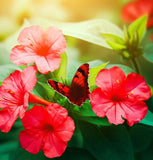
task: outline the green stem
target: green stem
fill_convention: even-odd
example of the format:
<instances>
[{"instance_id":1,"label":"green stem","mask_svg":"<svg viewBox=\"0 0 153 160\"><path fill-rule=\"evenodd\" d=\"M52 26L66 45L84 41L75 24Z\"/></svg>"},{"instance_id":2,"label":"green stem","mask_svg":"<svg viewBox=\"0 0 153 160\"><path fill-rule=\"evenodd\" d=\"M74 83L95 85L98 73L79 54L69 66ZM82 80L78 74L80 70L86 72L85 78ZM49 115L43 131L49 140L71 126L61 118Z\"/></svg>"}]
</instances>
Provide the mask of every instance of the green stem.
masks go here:
<instances>
[{"instance_id":1,"label":"green stem","mask_svg":"<svg viewBox=\"0 0 153 160\"><path fill-rule=\"evenodd\" d=\"M131 59L137 73L140 74L139 68L135 58L133 58Z\"/></svg>"}]
</instances>

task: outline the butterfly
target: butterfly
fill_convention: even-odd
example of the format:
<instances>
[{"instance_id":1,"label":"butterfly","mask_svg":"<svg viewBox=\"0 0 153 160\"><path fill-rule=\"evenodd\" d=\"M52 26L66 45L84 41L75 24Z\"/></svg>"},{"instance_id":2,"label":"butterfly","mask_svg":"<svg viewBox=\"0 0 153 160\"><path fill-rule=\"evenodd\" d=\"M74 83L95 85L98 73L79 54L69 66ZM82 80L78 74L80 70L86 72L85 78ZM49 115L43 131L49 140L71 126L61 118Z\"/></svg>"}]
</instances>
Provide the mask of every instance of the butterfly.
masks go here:
<instances>
[{"instance_id":1,"label":"butterfly","mask_svg":"<svg viewBox=\"0 0 153 160\"><path fill-rule=\"evenodd\" d=\"M61 94L67 97L70 102L79 106L81 106L83 102L89 98L89 93L88 81L89 69L89 65L90 64L86 63L82 65L81 65L76 72L73 78L70 86L67 86L61 83L57 82L53 80L48 80L49 85L55 90Z\"/></svg>"}]
</instances>

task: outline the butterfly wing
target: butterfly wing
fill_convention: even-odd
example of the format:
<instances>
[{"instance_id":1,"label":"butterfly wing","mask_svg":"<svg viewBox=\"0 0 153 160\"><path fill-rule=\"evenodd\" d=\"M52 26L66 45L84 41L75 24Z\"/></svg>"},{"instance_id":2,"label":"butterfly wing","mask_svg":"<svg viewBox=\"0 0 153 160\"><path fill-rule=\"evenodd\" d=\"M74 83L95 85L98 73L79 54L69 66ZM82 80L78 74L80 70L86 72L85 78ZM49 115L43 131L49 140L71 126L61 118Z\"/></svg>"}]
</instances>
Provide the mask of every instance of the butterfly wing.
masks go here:
<instances>
[{"instance_id":1,"label":"butterfly wing","mask_svg":"<svg viewBox=\"0 0 153 160\"><path fill-rule=\"evenodd\" d=\"M61 94L67 97L68 97L70 88L63 84L55 81L53 80L48 80L49 85L55 90Z\"/></svg>"},{"instance_id":2,"label":"butterfly wing","mask_svg":"<svg viewBox=\"0 0 153 160\"><path fill-rule=\"evenodd\" d=\"M89 98L89 92L90 94L88 84L89 66L90 65L86 63L86 64L81 65L76 72L74 76L71 84L70 89L68 96L68 99L73 103L79 106L81 106L83 102Z\"/></svg>"},{"instance_id":3,"label":"butterfly wing","mask_svg":"<svg viewBox=\"0 0 153 160\"><path fill-rule=\"evenodd\" d=\"M74 76L72 82L70 87L69 85L69 87L61 83L57 82L53 80L48 80L49 85L55 90L61 94L67 97L71 103L75 104L79 106L81 106L83 102L89 98L89 93L88 80L89 68L89 64L86 63L86 64L81 65L76 72Z\"/></svg>"}]
</instances>

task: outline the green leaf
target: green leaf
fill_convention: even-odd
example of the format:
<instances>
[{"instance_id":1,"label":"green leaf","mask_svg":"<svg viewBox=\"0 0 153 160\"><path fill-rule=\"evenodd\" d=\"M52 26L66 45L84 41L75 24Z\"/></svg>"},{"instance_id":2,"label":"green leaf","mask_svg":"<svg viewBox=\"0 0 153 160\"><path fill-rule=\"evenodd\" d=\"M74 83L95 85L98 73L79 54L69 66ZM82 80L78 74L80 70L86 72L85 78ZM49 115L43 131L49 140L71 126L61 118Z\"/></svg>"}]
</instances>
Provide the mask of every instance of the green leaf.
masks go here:
<instances>
[{"instance_id":1,"label":"green leaf","mask_svg":"<svg viewBox=\"0 0 153 160\"><path fill-rule=\"evenodd\" d=\"M107 126L112 125L108 122L107 118L103 118L97 117L97 116L93 111L91 108L91 105L89 100L85 101L81 107L82 108L78 108L77 110L73 108L72 107L71 114L72 118L75 118L73 119L84 121L92 124L104 126Z\"/></svg>"},{"instance_id":2,"label":"green leaf","mask_svg":"<svg viewBox=\"0 0 153 160\"><path fill-rule=\"evenodd\" d=\"M126 49L126 45L124 43L123 39L120 37L110 34L102 34L102 37L105 38L106 41L111 47L113 49L116 51L120 51L121 50Z\"/></svg>"},{"instance_id":3,"label":"green leaf","mask_svg":"<svg viewBox=\"0 0 153 160\"><path fill-rule=\"evenodd\" d=\"M130 137L128 132L129 128L127 128L122 124L120 125L114 125L107 127L100 127L101 131L110 143L111 145L112 151L116 153L113 154L118 156L118 158L115 159L117 160L134 160L133 146L132 145ZM112 159L114 160L114 159L116 158Z\"/></svg>"},{"instance_id":4,"label":"green leaf","mask_svg":"<svg viewBox=\"0 0 153 160\"><path fill-rule=\"evenodd\" d=\"M42 25L46 28L52 25L56 26L57 27L62 30L64 35L73 37L81 39L91 43L99 45L103 47L110 48L102 37L101 34L102 33L106 33L120 36L122 37L123 32L122 32L120 28L119 28L114 24L108 21L102 19L90 20L81 22L69 23L60 22L48 20L43 18L34 18L29 21L33 24Z\"/></svg>"},{"instance_id":5,"label":"green leaf","mask_svg":"<svg viewBox=\"0 0 153 160\"><path fill-rule=\"evenodd\" d=\"M62 61L61 62L59 69L58 69L53 72L51 72L51 74L54 80L58 81L59 82L63 82L61 83L65 82L66 78L66 74L67 62L67 57L66 53L62 53L64 54L61 54Z\"/></svg>"},{"instance_id":6,"label":"green leaf","mask_svg":"<svg viewBox=\"0 0 153 160\"><path fill-rule=\"evenodd\" d=\"M153 88L150 86L149 86L151 90L151 97L147 100L144 102L147 104L148 110L152 112L153 114Z\"/></svg>"},{"instance_id":7,"label":"green leaf","mask_svg":"<svg viewBox=\"0 0 153 160\"><path fill-rule=\"evenodd\" d=\"M9 160L9 154L8 153L6 154L1 154L0 156L0 160Z\"/></svg>"},{"instance_id":8,"label":"green leaf","mask_svg":"<svg viewBox=\"0 0 153 160\"><path fill-rule=\"evenodd\" d=\"M19 147L18 141L11 141L9 142L1 143L0 146L0 154L9 153L11 151L13 151L18 148L18 145Z\"/></svg>"},{"instance_id":9,"label":"green leaf","mask_svg":"<svg viewBox=\"0 0 153 160\"><path fill-rule=\"evenodd\" d=\"M142 39L146 29L147 19L147 15L145 15L141 17L132 23L128 29L128 30L130 37L134 37L133 36L137 31L138 37L138 39L139 43L140 43Z\"/></svg>"},{"instance_id":10,"label":"green leaf","mask_svg":"<svg viewBox=\"0 0 153 160\"><path fill-rule=\"evenodd\" d=\"M122 125L118 126L100 127L95 126L88 123L80 122L80 125L83 137L84 137L84 148L85 148L93 155L94 155L97 160L133 160L133 154L132 147L131 143L130 138L125 127Z\"/></svg>"},{"instance_id":11,"label":"green leaf","mask_svg":"<svg viewBox=\"0 0 153 160\"><path fill-rule=\"evenodd\" d=\"M149 126L141 124L137 124L132 127L130 127L129 131L133 146L135 152L137 153L141 152L146 149L147 149L148 146L152 143L153 137L153 129Z\"/></svg>"},{"instance_id":12,"label":"green leaf","mask_svg":"<svg viewBox=\"0 0 153 160\"><path fill-rule=\"evenodd\" d=\"M105 68L105 67L108 63L109 62L102 64L101 65L90 69L89 73L89 77L88 82L89 80L89 85L90 91L91 91L96 88L96 86L95 79L97 75L101 69Z\"/></svg>"},{"instance_id":13,"label":"green leaf","mask_svg":"<svg viewBox=\"0 0 153 160\"><path fill-rule=\"evenodd\" d=\"M10 156L9 160L51 160L49 158L45 157L42 151L41 151L37 154L33 155L35 154L32 154L29 152L21 148L18 148L17 150L11 153L10 152Z\"/></svg>"},{"instance_id":14,"label":"green leaf","mask_svg":"<svg viewBox=\"0 0 153 160\"><path fill-rule=\"evenodd\" d=\"M145 58L149 61L153 63L153 43L148 43L150 44L146 44L144 48L144 55L143 53L144 58Z\"/></svg>"},{"instance_id":15,"label":"green leaf","mask_svg":"<svg viewBox=\"0 0 153 160\"><path fill-rule=\"evenodd\" d=\"M0 65L0 80L1 82L10 75L10 73L14 72L16 70L21 70L20 67L19 67L14 64L6 64L4 65Z\"/></svg>"},{"instance_id":16,"label":"green leaf","mask_svg":"<svg viewBox=\"0 0 153 160\"><path fill-rule=\"evenodd\" d=\"M71 159L76 160L96 160L92 154L86 150L84 149L69 147L67 147L64 153L59 157L50 159L50 158L45 157L44 153L41 151L37 154L32 154L29 152L21 148L19 148L14 152L10 153L10 157L9 160L73 160Z\"/></svg>"},{"instance_id":17,"label":"green leaf","mask_svg":"<svg viewBox=\"0 0 153 160\"><path fill-rule=\"evenodd\" d=\"M124 49L126 49L126 46L122 44L116 43L106 40L106 42L110 45L108 46L112 46L110 47L115 51L119 51L119 52Z\"/></svg>"},{"instance_id":18,"label":"green leaf","mask_svg":"<svg viewBox=\"0 0 153 160\"><path fill-rule=\"evenodd\" d=\"M81 120L95 125L102 126L108 126L113 125L109 123L107 119L108 118L102 118L95 116L87 116L89 117L85 116L87 117L83 116L78 116L78 120Z\"/></svg>"},{"instance_id":19,"label":"green leaf","mask_svg":"<svg viewBox=\"0 0 153 160\"><path fill-rule=\"evenodd\" d=\"M54 102L54 98L55 92L49 85L49 83L48 85L46 80L46 83L41 82L37 81L37 83L32 93L42 97L43 98L49 101Z\"/></svg>"},{"instance_id":20,"label":"green leaf","mask_svg":"<svg viewBox=\"0 0 153 160\"><path fill-rule=\"evenodd\" d=\"M53 159L54 160L96 160L96 158L91 153L84 149L74 148L67 148L63 155L61 157Z\"/></svg>"},{"instance_id":21,"label":"green leaf","mask_svg":"<svg viewBox=\"0 0 153 160\"><path fill-rule=\"evenodd\" d=\"M6 134L7 133L0 132L0 145L3 144L8 143L13 141L14 142L18 140L18 135L21 129L22 128L18 128L15 126L14 125L10 132ZM1 149L1 145L0 147Z\"/></svg>"},{"instance_id":22,"label":"green leaf","mask_svg":"<svg viewBox=\"0 0 153 160\"><path fill-rule=\"evenodd\" d=\"M97 160L104 160L112 159L114 160L114 155L112 153L111 147L108 141L102 133L96 126L92 125L91 125L88 123L80 122L81 131L84 139L84 148L85 148L93 155L94 155ZM106 158L107 156L107 159Z\"/></svg>"},{"instance_id":23,"label":"green leaf","mask_svg":"<svg viewBox=\"0 0 153 160\"><path fill-rule=\"evenodd\" d=\"M140 123L148 125L153 126L153 113L149 111L148 112L144 119L139 122Z\"/></svg>"},{"instance_id":24,"label":"green leaf","mask_svg":"<svg viewBox=\"0 0 153 160\"><path fill-rule=\"evenodd\" d=\"M108 41L114 42L115 43L124 45L124 42L122 38L111 34L103 34L102 32L102 37L106 39Z\"/></svg>"},{"instance_id":25,"label":"green leaf","mask_svg":"<svg viewBox=\"0 0 153 160\"><path fill-rule=\"evenodd\" d=\"M68 147L83 148L83 144L84 142L82 134L78 124L78 123L77 119L75 122L75 132L74 130L73 135L71 139L68 143L68 146L66 147Z\"/></svg>"},{"instance_id":26,"label":"green leaf","mask_svg":"<svg viewBox=\"0 0 153 160\"><path fill-rule=\"evenodd\" d=\"M97 116L93 111L91 108L91 105L89 100L86 100L79 109L78 112L74 113L82 116Z\"/></svg>"}]
</instances>

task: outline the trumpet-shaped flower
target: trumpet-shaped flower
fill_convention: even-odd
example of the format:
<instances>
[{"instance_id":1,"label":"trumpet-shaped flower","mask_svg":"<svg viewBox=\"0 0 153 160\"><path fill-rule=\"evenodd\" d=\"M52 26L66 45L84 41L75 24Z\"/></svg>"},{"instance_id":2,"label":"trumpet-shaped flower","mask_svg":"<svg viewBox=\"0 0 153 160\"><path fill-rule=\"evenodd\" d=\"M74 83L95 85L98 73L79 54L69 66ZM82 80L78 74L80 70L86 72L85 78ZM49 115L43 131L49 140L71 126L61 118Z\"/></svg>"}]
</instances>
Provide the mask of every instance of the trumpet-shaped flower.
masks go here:
<instances>
[{"instance_id":1,"label":"trumpet-shaped flower","mask_svg":"<svg viewBox=\"0 0 153 160\"><path fill-rule=\"evenodd\" d=\"M21 72L17 70L13 73L11 73L9 77L4 80L0 88L0 108L2 108L0 111L0 128L2 132L9 132L9 131L13 125L18 116L22 119L28 106L28 102L29 94L33 89L36 83L36 67L32 66L28 66L30 67L27 67Z\"/></svg>"},{"instance_id":2,"label":"trumpet-shaped flower","mask_svg":"<svg viewBox=\"0 0 153 160\"><path fill-rule=\"evenodd\" d=\"M37 154L42 149L46 157L51 158L58 157L62 155L62 154L65 150L67 145L67 140L68 142L71 138L73 134L74 128L75 130L74 122L68 115L68 113L66 109L61 107L59 104L51 103L51 104L45 107L36 105L30 110L26 112L24 117L22 120L23 125L25 129L24 130L20 132L19 137L21 146L26 150L33 154Z\"/></svg>"},{"instance_id":3,"label":"trumpet-shaped flower","mask_svg":"<svg viewBox=\"0 0 153 160\"><path fill-rule=\"evenodd\" d=\"M96 115L100 117L104 117L107 116L109 122L117 125L118 124L122 124L124 121L124 119L127 119L127 123L131 126L135 123L136 123L143 119L147 113L148 109L144 101L148 99L151 95L151 93L150 89L145 82L145 79L141 76L136 73L129 73L126 78L124 73L121 69L117 67L115 67L108 69L104 69L99 72L96 78L96 85L99 87L92 91L90 95L90 99L93 111L94 111Z\"/></svg>"},{"instance_id":4,"label":"trumpet-shaped flower","mask_svg":"<svg viewBox=\"0 0 153 160\"><path fill-rule=\"evenodd\" d=\"M26 28L22 30L20 34L19 33L18 41L20 45L15 46L12 50L11 53L11 61L18 65L26 65L30 63L35 63L38 69L41 73L45 74L51 71L52 72L60 67L61 58L60 54L62 54L66 49L66 41L62 33L62 31L54 27L49 27L45 33L42 28L39 26L32 26Z\"/></svg>"},{"instance_id":5,"label":"trumpet-shaped flower","mask_svg":"<svg viewBox=\"0 0 153 160\"><path fill-rule=\"evenodd\" d=\"M145 14L149 15L148 16L148 21L147 26L148 28L153 26L153 0L138 0L134 2L130 2L123 7L122 12L122 19L126 21L127 22L132 22L141 16Z\"/></svg>"}]
</instances>

